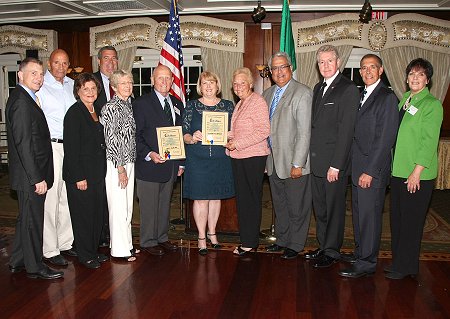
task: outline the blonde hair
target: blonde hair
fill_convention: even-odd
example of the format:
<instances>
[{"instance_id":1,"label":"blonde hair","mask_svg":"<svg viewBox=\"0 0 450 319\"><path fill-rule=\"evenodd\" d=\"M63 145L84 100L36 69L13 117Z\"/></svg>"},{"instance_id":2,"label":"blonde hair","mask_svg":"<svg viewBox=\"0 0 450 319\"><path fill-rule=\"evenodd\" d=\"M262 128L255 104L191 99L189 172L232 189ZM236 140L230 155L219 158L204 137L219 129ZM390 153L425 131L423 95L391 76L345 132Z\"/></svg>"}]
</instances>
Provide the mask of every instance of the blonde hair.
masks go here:
<instances>
[{"instance_id":1,"label":"blonde hair","mask_svg":"<svg viewBox=\"0 0 450 319\"><path fill-rule=\"evenodd\" d=\"M215 73L208 71L203 71L200 75L197 82L196 90L198 95L201 96L203 95L201 91L201 81L204 80L209 81L216 82L218 90L217 89L216 96L220 94L221 92L221 83L219 78Z\"/></svg>"},{"instance_id":2,"label":"blonde hair","mask_svg":"<svg viewBox=\"0 0 450 319\"><path fill-rule=\"evenodd\" d=\"M251 71L249 68L245 67L241 68L239 68L234 71L233 74L233 81L234 83L234 78L238 75L242 74L246 76L247 77L247 81L250 85L252 88L254 81L253 76Z\"/></svg>"}]
</instances>

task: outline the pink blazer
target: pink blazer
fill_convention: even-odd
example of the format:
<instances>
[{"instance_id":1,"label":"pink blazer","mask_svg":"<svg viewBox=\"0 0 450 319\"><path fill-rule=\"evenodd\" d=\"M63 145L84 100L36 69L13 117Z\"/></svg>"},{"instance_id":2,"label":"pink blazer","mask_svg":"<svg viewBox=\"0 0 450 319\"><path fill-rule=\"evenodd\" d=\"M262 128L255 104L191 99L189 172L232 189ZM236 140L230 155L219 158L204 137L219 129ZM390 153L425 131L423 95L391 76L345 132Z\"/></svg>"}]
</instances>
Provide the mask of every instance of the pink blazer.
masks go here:
<instances>
[{"instance_id":1,"label":"pink blazer","mask_svg":"<svg viewBox=\"0 0 450 319\"><path fill-rule=\"evenodd\" d=\"M239 101L234 110L231 122L231 132L230 136L234 141L236 149L230 152L230 157L238 159L247 158L255 156L262 156L270 154L267 139L270 133L269 110L266 102L260 94L254 92L243 101Z\"/></svg>"}]
</instances>

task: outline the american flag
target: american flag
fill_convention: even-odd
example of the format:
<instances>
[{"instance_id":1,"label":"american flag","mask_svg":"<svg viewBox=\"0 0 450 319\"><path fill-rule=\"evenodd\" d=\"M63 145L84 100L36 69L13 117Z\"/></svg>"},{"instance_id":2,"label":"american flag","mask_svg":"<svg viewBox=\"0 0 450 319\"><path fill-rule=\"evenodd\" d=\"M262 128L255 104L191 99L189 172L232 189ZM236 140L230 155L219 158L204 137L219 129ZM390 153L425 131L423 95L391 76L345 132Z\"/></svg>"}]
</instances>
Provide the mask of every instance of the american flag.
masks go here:
<instances>
[{"instance_id":1,"label":"american flag","mask_svg":"<svg viewBox=\"0 0 450 319\"><path fill-rule=\"evenodd\" d=\"M172 0L171 3L169 19L169 25L163 44L160 56L160 64L164 65L170 68L174 76L174 80L170 92L171 94L179 99L185 104L185 90L184 81L183 58L181 40L181 36L178 11L177 9L176 0Z\"/></svg>"}]
</instances>

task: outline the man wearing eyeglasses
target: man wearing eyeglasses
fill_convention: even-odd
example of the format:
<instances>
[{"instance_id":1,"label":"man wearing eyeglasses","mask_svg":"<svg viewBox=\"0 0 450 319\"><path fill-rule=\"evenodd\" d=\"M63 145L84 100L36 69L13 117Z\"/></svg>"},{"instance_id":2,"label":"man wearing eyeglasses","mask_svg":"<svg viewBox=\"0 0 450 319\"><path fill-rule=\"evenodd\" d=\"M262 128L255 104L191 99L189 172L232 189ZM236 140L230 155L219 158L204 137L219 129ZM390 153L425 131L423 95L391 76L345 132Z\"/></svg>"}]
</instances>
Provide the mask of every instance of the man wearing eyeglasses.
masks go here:
<instances>
[{"instance_id":1,"label":"man wearing eyeglasses","mask_svg":"<svg viewBox=\"0 0 450 319\"><path fill-rule=\"evenodd\" d=\"M307 235L310 219L312 200L310 184L310 172L309 155L312 90L292 78L292 68L289 56L283 52L278 52L271 57L268 62L275 84L262 94L269 106L269 116L271 123L271 130L268 142L271 150L267 160L267 173L268 173L276 219L275 226L276 243L267 247L267 251L284 251L281 257L285 259L292 259L297 257L299 252L303 250Z\"/></svg>"},{"instance_id":2,"label":"man wearing eyeglasses","mask_svg":"<svg viewBox=\"0 0 450 319\"><path fill-rule=\"evenodd\" d=\"M352 142L355 120L360 98L358 89L354 83L339 72L340 62L339 53L333 45L324 45L318 49L316 56L320 73L324 79L314 87L314 92L311 129L311 142L310 146L311 158L313 204L316 219L317 239L320 246L317 250L306 253L304 257L309 260L314 260L314 267L319 268L328 267L341 259L340 250L343 242L345 222L346 200L346 189L350 172L350 159L349 154Z\"/></svg>"}]
</instances>

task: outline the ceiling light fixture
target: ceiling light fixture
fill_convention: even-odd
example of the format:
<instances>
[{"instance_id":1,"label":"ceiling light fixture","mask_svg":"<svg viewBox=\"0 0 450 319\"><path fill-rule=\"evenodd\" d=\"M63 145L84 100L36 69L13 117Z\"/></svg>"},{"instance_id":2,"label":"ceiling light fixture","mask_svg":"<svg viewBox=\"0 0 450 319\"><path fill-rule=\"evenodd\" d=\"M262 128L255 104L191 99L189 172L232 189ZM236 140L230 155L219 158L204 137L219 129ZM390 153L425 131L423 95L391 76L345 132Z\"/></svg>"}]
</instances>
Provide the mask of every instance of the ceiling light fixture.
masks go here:
<instances>
[{"instance_id":1,"label":"ceiling light fixture","mask_svg":"<svg viewBox=\"0 0 450 319\"><path fill-rule=\"evenodd\" d=\"M370 0L365 0L365 2L361 10L359 15L360 19L359 19L361 22L366 24L370 22L368 21L371 21L372 15L372 7L369 1Z\"/></svg>"},{"instance_id":2,"label":"ceiling light fixture","mask_svg":"<svg viewBox=\"0 0 450 319\"><path fill-rule=\"evenodd\" d=\"M255 8L254 9L251 17L255 23L260 23L266 16L266 11L264 7L261 7L261 1L258 1L257 4L258 6Z\"/></svg>"}]
</instances>

